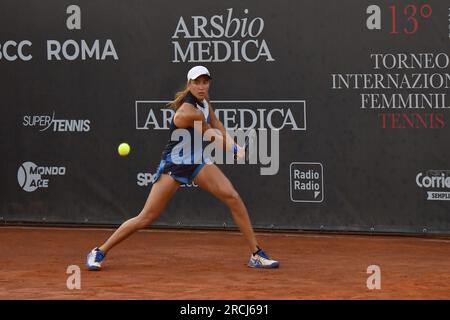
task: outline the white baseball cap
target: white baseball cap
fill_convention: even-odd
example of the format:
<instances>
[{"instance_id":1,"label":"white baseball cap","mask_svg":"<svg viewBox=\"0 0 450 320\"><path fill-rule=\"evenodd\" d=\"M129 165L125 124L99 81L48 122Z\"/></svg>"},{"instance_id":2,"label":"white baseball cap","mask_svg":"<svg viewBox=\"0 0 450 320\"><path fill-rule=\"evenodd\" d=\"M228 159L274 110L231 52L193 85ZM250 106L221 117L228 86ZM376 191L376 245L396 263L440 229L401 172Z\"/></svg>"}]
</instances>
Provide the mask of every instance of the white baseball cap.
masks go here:
<instances>
[{"instance_id":1,"label":"white baseball cap","mask_svg":"<svg viewBox=\"0 0 450 320\"><path fill-rule=\"evenodd\" d=\"M211 77L209 70L206 67L202 66L196 66L192 68L188 71L187 78L189 80L194 80L198 78L198 77L202 75L207 75L210 79Z\"/></svg>"}]
</instances>

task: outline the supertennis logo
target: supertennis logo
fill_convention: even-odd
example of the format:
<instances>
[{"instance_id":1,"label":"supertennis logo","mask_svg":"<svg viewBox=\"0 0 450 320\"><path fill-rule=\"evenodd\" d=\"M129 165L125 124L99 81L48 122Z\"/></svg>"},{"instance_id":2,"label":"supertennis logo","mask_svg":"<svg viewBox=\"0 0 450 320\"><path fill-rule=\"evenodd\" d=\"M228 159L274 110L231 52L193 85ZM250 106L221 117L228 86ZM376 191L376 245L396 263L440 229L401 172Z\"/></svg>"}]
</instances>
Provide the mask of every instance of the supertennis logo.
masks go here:
<instances>
[{"instance_id":1,"label":"supertennis logo","mask_svg":"<svg viewBox=\"0 0 450 320\"><path fill-rule=\"evenodd\" d=\"M91 128L91 124L90 120L86 119L81 119L77 120L71 119L55 119L55 112L53 111L52 115L25 115L23 118L23 126L28 127L38 127L40 132L49 130L55 132L89 132Z\"/></svg>"},{"instance_id":2,"label":"supertennis logo","mask_svg":"<svg viewBox=\"0 0 450 320\"><path fill-rule=\"evenodd\" d=\"M39 166L32 162L27 161L23 163L19 168L17 174L17 178L19 186L25 191L32 192L40 188L49 188L49 180L48 176L64 176L66 173L66 167L50 166Z\"/></svg>"}]
</instances>

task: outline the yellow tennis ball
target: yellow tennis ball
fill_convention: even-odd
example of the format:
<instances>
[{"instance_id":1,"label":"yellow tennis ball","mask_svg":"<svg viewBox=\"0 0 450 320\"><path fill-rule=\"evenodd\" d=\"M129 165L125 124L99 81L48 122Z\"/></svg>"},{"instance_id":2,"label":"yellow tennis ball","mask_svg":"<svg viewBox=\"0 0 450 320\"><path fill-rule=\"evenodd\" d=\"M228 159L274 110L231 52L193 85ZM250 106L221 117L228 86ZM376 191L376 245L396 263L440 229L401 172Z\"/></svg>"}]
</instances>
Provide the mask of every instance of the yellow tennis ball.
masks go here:
<instances>
[{"instance_id":1,"label":"yellow tennis ball","mask_svg":"<svg viewBox=\"0 0 450 320\"><path fill-rule=\"evenodd\" d=\"M124 156L128 155L130 151L130 147L129 144L125 143L121 143L118 147L118 152L120 156Z\"/></svg>"}]
</instances>

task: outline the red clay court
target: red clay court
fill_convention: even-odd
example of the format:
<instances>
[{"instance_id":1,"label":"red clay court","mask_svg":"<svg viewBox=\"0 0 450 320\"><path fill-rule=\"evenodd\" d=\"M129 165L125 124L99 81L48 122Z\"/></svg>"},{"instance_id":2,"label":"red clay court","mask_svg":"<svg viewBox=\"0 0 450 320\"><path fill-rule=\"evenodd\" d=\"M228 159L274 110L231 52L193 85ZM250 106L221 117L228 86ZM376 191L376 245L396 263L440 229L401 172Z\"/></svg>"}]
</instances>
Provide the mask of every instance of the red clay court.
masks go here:
<instances>
[{"instance_id":1,"label":"red clay court","mask_svg":"<svg viewBox=\"0 0 450 320\"><path fill-rule=\"evenodd\" d=\"M100 272L89 272L84 269L85 258L90 249L104 240L112 233L113 229L50 228L5 226L0 228L0 299L187 299L250 299L277 299L290 300L313 299L450 299L450 238L391 236L279 233L256 232L259 241L269 254L280 261L281 268L273 270L263 270L251 269L245 266L250 256L241 233L229 231L212 231L149 229L143 230L132 236L109 253ZM69 290L65 284L69 276L66 272L68 265L78 265L81 269L81 290ZM381 289L369 290L365 284L369 275L366 268L371 265L378 265L381 270Z\"/></svg>"}]
</instances>

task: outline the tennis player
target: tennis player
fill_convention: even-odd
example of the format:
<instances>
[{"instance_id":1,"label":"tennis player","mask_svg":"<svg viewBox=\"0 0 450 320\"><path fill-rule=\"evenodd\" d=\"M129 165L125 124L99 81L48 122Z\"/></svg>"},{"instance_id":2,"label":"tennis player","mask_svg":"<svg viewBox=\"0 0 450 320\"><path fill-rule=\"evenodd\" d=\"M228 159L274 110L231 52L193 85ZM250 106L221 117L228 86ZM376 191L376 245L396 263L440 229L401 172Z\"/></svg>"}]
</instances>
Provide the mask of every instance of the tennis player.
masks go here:
<instances>
[{"instance_id":1,"label":"tennis player","mask_svg":"<svg viewBox=\"0 0 450 320\"><path fill-rule=\"evenodd\" d=\"M157 219L179 187L183 184L195 182L199 186L212 194L228 206L236 223L246 240L251 253L250 259L247 265L252 268L279 268L279 262L271 259L259 246L252 227L247 210L241 198L229 180L214 163L206 163L202 157L202 151L195 148L186 148L191 150L190 154L183 154L174 157L174 152L172 152L175 147L184 150L182 143L189 143L193 141L174 141L170 138L162 154L162 158L158 167L155 180L143 209L137 216L126 221L100 246L93 249L87 256L87 270L100 270L106 255L112 248L137 231L149 225ZM221 121L217 119L209 99L209 90L211 82L211 76L209 70L203 66L194 66L187 74L187 84L184 90L177 93L170 105L175 111L170 126L170 137L173 131L180 128L186 129L193 136L197 134L205 135L207 139L218 144L228 152L233 152L238 159L245 156L245 148L238 146L226 131ZM221 133L214 135L210 132Z\"/></svg>"}]
</instances>

